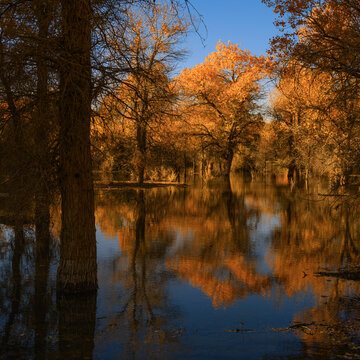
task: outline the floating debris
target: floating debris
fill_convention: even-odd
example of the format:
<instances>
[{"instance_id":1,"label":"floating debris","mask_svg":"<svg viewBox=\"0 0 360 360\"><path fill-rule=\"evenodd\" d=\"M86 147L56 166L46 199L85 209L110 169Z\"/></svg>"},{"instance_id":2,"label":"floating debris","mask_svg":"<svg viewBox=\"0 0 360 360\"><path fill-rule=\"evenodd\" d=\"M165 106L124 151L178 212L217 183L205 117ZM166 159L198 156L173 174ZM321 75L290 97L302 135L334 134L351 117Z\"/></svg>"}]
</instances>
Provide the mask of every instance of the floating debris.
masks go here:
<instances>
[{"instance_id":1,"label":"floating debris","mask_svg":"<svg viewBox=\"0 0 360 360\"><path fill-rule=\"evenodd\" d=\"M285 328L270 328L270 330L283 332L293 330L300 330L306 333L306 334L313 335L312 329L308 327L315 324L316 323L312 322L310 323L296 323L289 326Z\"/></svg>"},{"instance_id":2,"label":"floating debris","mask_svg":"<svg viewBox=\"0 0 360 360\"><path fill-rule=\"evenodd\" d=\"M254 332L257 330L253 329L249 329L243 328L241 329L237 328L235 329L229 329L224 331L228 332L232 332L236 333L241 332Z\"/></svg>"}]
</instances>

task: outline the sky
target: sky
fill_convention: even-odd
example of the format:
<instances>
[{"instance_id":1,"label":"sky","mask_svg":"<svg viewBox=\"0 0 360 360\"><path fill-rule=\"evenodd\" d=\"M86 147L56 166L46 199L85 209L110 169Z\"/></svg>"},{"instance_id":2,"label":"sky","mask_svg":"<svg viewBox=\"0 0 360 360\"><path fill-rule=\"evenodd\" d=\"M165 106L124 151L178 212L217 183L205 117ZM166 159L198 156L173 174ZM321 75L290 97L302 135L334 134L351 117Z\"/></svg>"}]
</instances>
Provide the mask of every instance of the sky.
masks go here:
<instances>
[{"instance_id":1,"label":"sky","mask_svg":"<svg viewBox=\"0 0 360 360\"><path fill-rule=\"evenodd\" d=\"M215 51L215 47L218 41L226 42L229 40L233 43L241 44L241 48L251 51L252 54L259 55L265 55L266 51L269 46L269 39L278 32L273 24L275 18L275 14L259 0L190 0L198 12L203 16L203 20L206 25L207 30L202 26L199 31L205 39L203 44L200 37L194 32L189 35L184 45L189 50L189 54L186 60L182 63L181 68L187 68L192 67L199 63L203 62L208 53Z\"/></svg>"}]
</instances>

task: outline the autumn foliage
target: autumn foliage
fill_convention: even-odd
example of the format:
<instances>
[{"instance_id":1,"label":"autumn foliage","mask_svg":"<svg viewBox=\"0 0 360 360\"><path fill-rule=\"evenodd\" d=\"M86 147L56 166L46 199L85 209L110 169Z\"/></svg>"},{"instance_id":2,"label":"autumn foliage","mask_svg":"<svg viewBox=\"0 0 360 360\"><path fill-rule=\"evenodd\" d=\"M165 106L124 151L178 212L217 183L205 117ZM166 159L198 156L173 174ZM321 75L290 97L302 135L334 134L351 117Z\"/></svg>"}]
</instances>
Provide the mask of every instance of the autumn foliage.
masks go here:
<instances>
[{"instance_id":1,"label":"autumn foliage","mask_svg":"<svg viewBox=\"0 0 360 360\"><path fill-rule=\"evenodd\" d=\"M273 119L279 121L277 136L282 146L277 150L282 154L283 167L288 168L289 180L304 174L316 176L326 175L333 186L350 183L350 176L359 172L359 103L359 85L360 65L359 58L360 10L358 1L352 0L347 1L329 0L323 1L311 0L307 1L266 0L262 1L272 7L278 15L277 26L282 30L282 34L272 39L270 51L276 60L277 67L276 76L276 90L273 95L271 104Z\"/></svg>"},{"instance_id":2,"label":"autumn foliage","mask_svg":"<svg viewBox=\"0 0 360 360\"><path fill-rule=\"evenodd\" d=\"M185 69L176 80L183 95L188 98L185 120L188 126L188 131L191 136L199 138L202 150L208 150L213 152L217 158L224 162L224 174L229 176L234 155L240 144L247 147L253 146L262 125L262 118L258 111L257 101L260 95L259 81L267 75L268 67L268 59L251 55L249 51L242 50L237 44L219 42L216 47L216 51L208 55L204 62L190 69Z\"/></svg>"}]
</instances>

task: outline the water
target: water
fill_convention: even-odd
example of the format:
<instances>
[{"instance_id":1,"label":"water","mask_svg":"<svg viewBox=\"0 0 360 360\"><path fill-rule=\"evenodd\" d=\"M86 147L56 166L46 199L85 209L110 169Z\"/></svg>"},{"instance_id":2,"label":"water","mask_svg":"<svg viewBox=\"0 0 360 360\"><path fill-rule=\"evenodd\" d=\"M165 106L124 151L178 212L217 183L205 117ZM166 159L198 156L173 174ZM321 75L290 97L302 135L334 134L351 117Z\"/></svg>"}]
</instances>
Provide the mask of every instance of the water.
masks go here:
<instances>
[{"instance_id":1,"label":"water","mask_svg":"<svg viewBox=\"0 0 360 360\"><path fill-rule=\"evenodd\" d=\"M315 274L321 270L332 271L359 265L360 223L357 202L341 203L332 197L318 198L317 192L261 182L248 182L233 177L231 184L217 183L180 188L172 187L148 189L101 190L96 197L99 292L94 298L56 299L55 288L57 256L56 243L58 218L54 218L54 242L47 286L36 273L32 248L35 240L31 226L27 229L26 243L20 263L21 277L13 277L13 231L2 225L0 276L1 285L0 302L0 341L2 359L201 359L317 359L360 358L359 330L360 320L359 281Z\"/></svg>"}]
</instances>

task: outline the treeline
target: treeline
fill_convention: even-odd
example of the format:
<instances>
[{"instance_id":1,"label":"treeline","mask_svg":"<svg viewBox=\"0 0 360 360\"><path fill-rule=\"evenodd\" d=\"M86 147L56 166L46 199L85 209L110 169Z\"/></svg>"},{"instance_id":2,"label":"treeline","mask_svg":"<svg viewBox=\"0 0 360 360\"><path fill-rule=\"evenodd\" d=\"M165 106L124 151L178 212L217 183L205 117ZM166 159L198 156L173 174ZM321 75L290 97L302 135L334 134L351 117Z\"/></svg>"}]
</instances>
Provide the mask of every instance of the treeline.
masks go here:
<instances>
[{"instance_id":1,"label":"treeline","mask_svg":"<svg viewBox=\"0 0 360 360\"><path fill-rule=\"evenodd\" d=\"M120 180L155 180L186 181L189 174L198 174L203 177L229 175L231 171L241 171L250 175L287 174L289 181L319 177L328 178L333 187L351 183L351 176L360 173L358 84L360 67L359 58L359 7L357 1L305 1L295 4L285 1L263 1L279 14L276 24L283 32L272 40L268 57L257 57L231 43L219 43L215 52L209 54L202 64L184 70L177 76L172 76L172 60L179 60L177 43L186 32L185 26L179 31L164 12L142 22L143 34L136 33L136 25L131 36L145 47L133 47L136 65L116 93L104 98L93 130L97 171L112 173ZM149 38L145 33L155 31L151 26L159 17L166 24L167 42L161 39L161 33ZM270 81L275 89L267 95L262 87ZM264 107L266 94L269 103Z\"/></svg>"},{"instance_id":2,"label":"treeline","mask_svg":"<svg viewBox=\"0 0 360 360\"><path fill-rule=\"evenodd\" d=\"M176 60L181 53L177 51L175 45L179 35L184 36L187 28L173 22L163 10L142 23L142 29L157 35L148 37L135 31L129 37L134 38L133 46L134 68L115 93L107 95L100 106L93 129L94 156L97 171L116 174L119 180L137 180L140 184L145 180L187 181L187 173L203 176L229 176L235 158L241 168L250 173L255 166L253 154L256 150L264 120L259 102L262 96L260 81L269 76L271 72L271 63L269 59L252 55L235 44L218 42L215 52L209 54L203 63L192 68L183 70L179 75L171 78L172 60ZM159 22L159 18L167 24L158 34L150 25ZM165 27L166 37L162 32Z\"/></svg>"}]
</instances>

